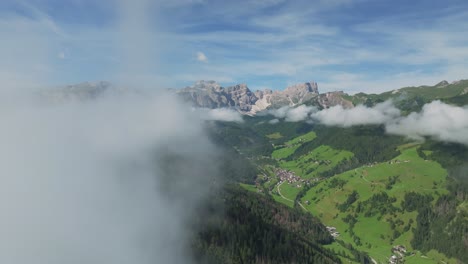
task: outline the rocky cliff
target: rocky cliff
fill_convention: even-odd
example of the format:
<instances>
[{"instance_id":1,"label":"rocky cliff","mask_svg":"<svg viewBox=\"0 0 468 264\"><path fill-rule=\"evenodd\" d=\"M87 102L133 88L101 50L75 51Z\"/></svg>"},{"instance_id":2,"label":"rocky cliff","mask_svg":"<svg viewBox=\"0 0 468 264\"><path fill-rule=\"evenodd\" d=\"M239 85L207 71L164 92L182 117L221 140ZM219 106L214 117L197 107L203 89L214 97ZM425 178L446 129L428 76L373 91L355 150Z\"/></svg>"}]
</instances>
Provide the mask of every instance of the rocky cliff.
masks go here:
<instances>
[{"instance_id":1,"label":"rocky cliff","mask_svg":"<svg viewBox=\"0 0 468 264\"><path fill-rule=\"evenodd\" d=\"M298 84L288 87L282 91L273 91L269 89L259 90L254 93L244 84L234 85L236 86L223 87L214 81L197 81L194 85L178 90L177 94L197 107L214 108L227 107L236 109L247 114L253 114L271 107L275 108L287 105L292 106L307 102L315 98L319 95L317 83L313 82Z\"/></svg>"},{"instance_id":2,"label":"rocky cliff","mask_svg":"<svg viewBox=\"0 0 468 264\"><path fill-rule=\"evenodd\" d=\"M208 108L220 108L225 107L234 108L244 112L249 112L257 100L257 97L249 89L246 84L241 84L227 87L223 87L214 81L198 81L193 85L176 91L177 94L187 101L191 102L193 106Z\"/></svg>"},{"instance_id":3,"label":"rocky cliff","mask_svg":"<svg viewBox=\"0 0 468 264\"><path fill-rule=\"evenodd\" d=\"M317 98L317 102L320 107L324 108L328 108L333 106L340 105L344 107L345 108L351 108L354 106L352 102L343 97L347 95L345 93L341 91L336 91L338 92L329 92L324 94L320 94Z\"/></svg>"}]
</instances>

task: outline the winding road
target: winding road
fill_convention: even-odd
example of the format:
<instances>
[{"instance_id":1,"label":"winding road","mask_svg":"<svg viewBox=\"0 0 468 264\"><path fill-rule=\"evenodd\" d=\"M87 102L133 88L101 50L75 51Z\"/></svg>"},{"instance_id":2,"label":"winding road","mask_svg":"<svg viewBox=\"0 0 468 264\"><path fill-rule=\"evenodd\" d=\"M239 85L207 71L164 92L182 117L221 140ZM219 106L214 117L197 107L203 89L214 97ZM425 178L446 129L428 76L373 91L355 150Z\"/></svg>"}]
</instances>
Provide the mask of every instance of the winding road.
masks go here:
<instances>
[{"instance_id":1,"label":"winding road","mask_svg":"<svg viewBox=\"0 0 468 264\"><path fill-rule=\"evenodd\" d=\"M277 185L277 190L279 195L284 199L293 203L294 205L294 201L282 195L282 194L280 190L280 186L285 183L285 181L281 183L282 184ZM298 203L305 211L309 211L301 204L302 203L298 201Z\"/></svg>"}]
</instances>

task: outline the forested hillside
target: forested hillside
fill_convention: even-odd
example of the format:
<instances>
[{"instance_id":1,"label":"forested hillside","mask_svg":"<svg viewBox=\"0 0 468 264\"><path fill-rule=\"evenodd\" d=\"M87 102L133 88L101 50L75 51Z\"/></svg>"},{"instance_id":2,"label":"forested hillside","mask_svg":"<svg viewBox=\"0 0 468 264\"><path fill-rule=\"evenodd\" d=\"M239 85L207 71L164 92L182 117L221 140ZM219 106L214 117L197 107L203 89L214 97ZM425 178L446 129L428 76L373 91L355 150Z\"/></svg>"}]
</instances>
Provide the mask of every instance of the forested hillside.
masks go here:
<instances>
[{"instance_id":1,"label":"forested hillside","mask_svg":"<svg viewBox=\"0 0 468 264\"><path fill-rule=\"evenodd\" d=\"M249 192L234 186L229 186L214 199L209 204L198 220L202 226L201 231L197 233L193 248L198 260L204 263L341 263L340 258L332 251L322 246L332 243L333 239L318 219L297 209L293 209L278 203L268 196ZM366 255L353 249L353 259L362 263L370 263ZM221 207L223 212L216 211Z\"/></svg>"},{"instance_id":2,"label":"forested hillside","mask_svg":"<svg viewBox=\"0 0 468 264\"><path fill-rule=\"evenodd\" d=\"M461 260L468 260L468 153L468 148L461 145L453 144L444 144L432 142L428 142L421 147L421 155L437 161L448 169L449 176L447 184L448 193L440 197L433 206L427 203L422 203L415 207L418 211L417 226L412 244L416 248L426 251L432 249L436 249L451 257L455 257Z\"/></svg>"}]
</instances>

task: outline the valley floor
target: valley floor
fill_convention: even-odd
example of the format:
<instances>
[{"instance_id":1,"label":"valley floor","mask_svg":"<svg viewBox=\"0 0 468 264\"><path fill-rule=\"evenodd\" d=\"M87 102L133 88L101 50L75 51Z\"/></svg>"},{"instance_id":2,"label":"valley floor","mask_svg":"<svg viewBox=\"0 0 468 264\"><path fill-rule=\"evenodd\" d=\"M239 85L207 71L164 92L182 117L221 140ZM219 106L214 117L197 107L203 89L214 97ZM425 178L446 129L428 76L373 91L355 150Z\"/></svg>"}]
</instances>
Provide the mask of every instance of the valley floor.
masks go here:
<instances>
[{"instance_id":1,"label":"valley floor","mask_svg":"<svg viewBox=\"0 0 468 264\"><path fill-rule=\"evenodd\" d=\"M246 190L262 193L267 192L277 201L292 207L296 206L315 215L333 231L336 242L326 247L332 250L346 262L351 259L349 251L342 245L348 243L357 249L368 253L375 263L391 263L391 258L403 260L407 263L457 263L455 259L450 259L434 250L424 255L410 246L416 222L417 212L404 210L402 206L406 194L411 192L430 197L432 204L442 195L448 192L445 186L447 172L437 162L423 159L417 153L418 144L409 144L400 146L400 155L388 161L364 165L329 177L320 176L332 170L342 162L353 157L353 153L323 145L296 159L288 159L302 144L314 140L315 133L311 132L303 136L296 138L276 147L271 157L278 165L262 165L260 169L263 173L258 177L256 186L241 184ZM394 249L398 245L402 246L403 250Z\"/></svg>"}]
</instances>

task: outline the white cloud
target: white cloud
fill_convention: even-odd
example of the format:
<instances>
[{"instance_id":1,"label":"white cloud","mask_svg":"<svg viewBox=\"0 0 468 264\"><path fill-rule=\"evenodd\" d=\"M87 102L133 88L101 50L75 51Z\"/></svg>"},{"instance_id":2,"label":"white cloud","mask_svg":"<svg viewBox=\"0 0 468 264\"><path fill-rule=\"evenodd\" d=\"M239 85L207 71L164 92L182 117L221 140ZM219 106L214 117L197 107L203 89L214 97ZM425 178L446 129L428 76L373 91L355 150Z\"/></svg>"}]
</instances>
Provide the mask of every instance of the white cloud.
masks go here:
<instances>
[{"instance_id":1,"label":"white cloud","mask_svg":"<svg viewBox=\"0 0 468 264\"><path fill-rule=\"evenodd\" d=\"M240 123L244 121L243 120L242 115L238 112L232 109L224 108L209 109L205 108L194 108L193 111L199 115L201 119L206 120L215 121L236 122Z\"/></svg>"},{"instance_id":2,"label":"white cloud","mask_svg":"<svg viewBox=\"0 0 468 264\"><path fill-rule=\"evenodd\" d=\"M276 124L280 122L280 120L278 119L273 119L267 122L270 124Z\"/></svg>"},{"instance_id":3,"label":"white cloud","mask_svg":"<svg viewBox=\"0 0 468 264\"><path fill-rule=\"evenodd\" d=\"M400 110L395 107L393 103L389 100L371 107L360 105L350 109L346 109L339 105L324 110L318 111L313 107L308 107L304 105L294 108L288 106L273 110L271 110L265 112L278 118L270 121L273 124L284 118L285 121L294 122L307 121L322 124L328 126L348 127L360 125L384 125L386 129L387 133L404 136L415 139L422 140L426 137L441 141L459 143L468 145L468 108L453 106L437 101L424 105L421 112L414 112L406 116L401 116Z\"/></svg>"},{"instance_id":4,"label":"white cloud","mask_svg":"<svg viewBox=\"0 0 468 264\"><path fill-rule=\"evenodd\" d=\"M309 115L314 112L317 111L317 108L312 106L301 105L297 107L286 106L276 109L271 109L267 111L266 110L266 114L270 114L279 119L285 119L285 121L290 122L297 122L307 120L309 119ZM272 121L275 122L277 121Z\"/></svg>"},{"instance_id":5,"label":"white cloud","mask_svg":"<svg viewBox=\"0 0 468 264\"><path fill-rule=\"evenodd\" d=\"M210 60L211 68L205 70L221 75L230 74L234 79L247 78L252 75L265 77L281 75L284 81L317 78L322 91L344 90L350 92L379 92L409 86L416 86L436 83L443 79L452 80L463 78L468 68L467 36L459 33L468 30L465 22L466 12L454 9L433 18L430 25L419 25L415 27L407 27L407 21L414 19L403 14L384 17L377 22L370 20L366 24L357 26L349 25L351 29L324 23L322 19L314 22L313 15L320 17L320 12L305 10L298 4L288 4L286 9L280 9L276 14L267 17L257 16L243 20L245 27L261 28L260 32L245 30L228 30L220 37L218 31L199 32L179 36L182 40L200 45L223 58L223 62ZM319 1L317 10L357 3L347 1L334 1L327 7L326 1ZM344 80L339 65L346 65L349 70L343 74L356 75L354 79ZM373 66L378 65L387 70L383 71L376 67L366 72L359 72L361 68ZM235 53L231 52L231 44L227 50L223 45L235 43ZM275 84L264 81L263 85L273 86ZM367 33L376 41L368 41ZM295 44L293 49L287 49L291 43ZM411 77L404 74L408 72L414 73ZM324 71L322 65L328 65ZM365 67L350 67L356 65ZM240 15L234 12L233 16Z\"/></svg>"},{"instance_id":6,"label":"white cloud","mask_svg":"<svg viewBox=\"0 0 468 264\"><path fill-rule=\"evenodd\" d=\"M268 114L272 115L277 118L285 118L287 114L290 109L290 107L288 106L284 106L282 107L277 109L273 109L267 110L266 114Z\"/></svg>"},{"instance_id":7,"label":"white cloud","mask_svg":"<svg viewBox=\"0 0 468 264\"><path fill-rule=\"evenodd\" d=\"M400 111L395 107L391 101L387 101L379 104L372 108L360 105L350 109L345 109L340 105L335 106L315 113L310 116L313 120L329 126L335 126L348 127L356 125L383 124L400 116Z\"/></svg>"},{"instance_id":8,"label":"white cloud","mask_svg":"<svg viewBox=\"0 0 468 264\"><path fill-rule=\"evenodd\" d=\"M300 105L300 106L293 108L289 109L285 117L285 121L292 122L296 122L308 119L310 113L315 111L318 110L314 107L312 107L304 105Z\"/></svg>"},{"instance_id":9,"label":"white cloud","mask_svg":"<svg viewBox=\"0 0 468 264\"><path fill-rule=\"evenodd\" d=\"M468 145L468 108L457 107L445 104L439 101L435 101L425 105L420 113L412 113L406 117L399 118L387 123L386 128L388 133L407 136L411 138L420 139L424 137L430 137L437 140L443 141L460 143Z\"/></svg>"},{"instance_id":10,"label":"white cloud","mask_svg":"<svg viewBox=\"0 0 468 264\"><path fill-rule=\"evenodd\" d=\"M162 95L141 97L128 95L102 98L94 101L47 105L32 100L28 93L31 86L43 86L53 79L54 64L63 45L69 46L74 54L81 54L73 49L90 48L81 52L89 57L101 56L100 51L116 56L123 68L118 72L126 73L125 80L138 82L139 76L147 76L154 56L150 36L145 28L145 3L133 1L123 8L126 13L119 29L103 27L98 30L80 26L60 28L48 17L38 13L33 18L10 14L0 16L0 85L0 118L2 125L0 132L0 181L0 206L2 213L0 220L0 263L47 263L51 264L80 263L190 263L188 256L189 231L186 225L191 219L193 211L206 196L213 176L217 174L216 166L211 163L217 157L216 150L204 132L201 119L172 97ZM88 63L74 66L92 65Z\"/></svg>"},{"instance_id":11,"label":"white cloud","mask_svg":"<svg viewBox=\"0 0 468 264\"><path fill-rule=\"evenodd\" d=\"M3 163L0 167L0 206L2 213L0 220L0 263L46 263L50 264L79 263L97 264L102 263L190 263L188 247L190 242L187 224L202 199L209 193L208 189L217 171L212 161L217 157L216 149L210 142L202 126L202 121L174 98L160 95L154 96L125 95L101 98L83 103L73 102L55 105L33 104L24 98L9 104L0 104L0 118L2 122L0 133L0 159Z\"/></svg>"},{"instance_id":12,"label":"white cloud","mask_svg":"<svg viewBox=\"0 0 468 264\"><path fill-rule=\"evenodd\" d=\"M198 61L203 62L208 62L208 58L206 56L203 52L197 52L196 56Z\"/></svg>"}]
</instances>

